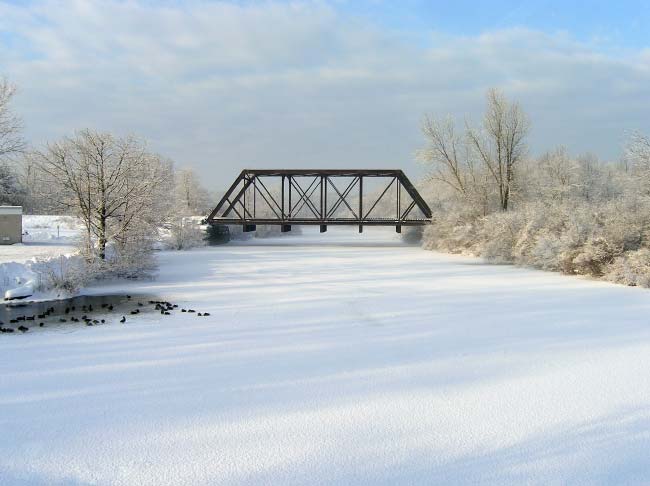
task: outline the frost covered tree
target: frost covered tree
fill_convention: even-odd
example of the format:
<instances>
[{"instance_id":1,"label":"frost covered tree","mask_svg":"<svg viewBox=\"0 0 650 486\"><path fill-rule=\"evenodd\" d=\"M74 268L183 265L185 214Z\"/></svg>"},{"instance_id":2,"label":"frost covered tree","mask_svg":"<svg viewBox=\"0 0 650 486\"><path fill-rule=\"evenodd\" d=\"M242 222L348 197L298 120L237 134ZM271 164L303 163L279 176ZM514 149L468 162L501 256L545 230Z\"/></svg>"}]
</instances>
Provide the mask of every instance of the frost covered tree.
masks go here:
<instances>
[{"instance_id":1,"label":"frost covered tree","mask_svg":"<svg viewBox=\"0 0 650 486\"><path fill-rule=\"evenodd\" d=\"M173 249L181 250L203 245L205 241L205 233L200 224L210 205L210 199L208 193L201 184L197 175L189 168L176 171L174 178L174 196L170 206L167 220L165 227L170 231L170 244Z\"/></svg>"},{"instance_id":2,"label":"frost covered tree","mask_svg":"<svg viewBox=\"0 0 650 486\"><path fill-rule=\"evenodd\" d=\"M36 154L33 159L41 180L40 186L54 189L45 194L55 206L66 209L81 218L86 228L86 241L85 250L88 257L107 261L107 248L110 242L115 245L116 254L123 256L136 247L142 245L147 232L153 233L164 213L164 206L173 187L172 180L173 166L158 156L147 151L144 143L133 137L116 137L110 134L88 130L84 130L51 144L43 151Z\"/></svg>"},{"instance_id":3,"label":"frost covered tree","mask_svg":"<svg viewBox=\"0 0 650 486\"><path fill-rule=\"evenodd\" d=\"M22 204L25 193L25 189L20 182L18 175L10 160L23 151L26 146L22 135L22 124L20 118L11 110L10 103L16 91L15 87L5 79L0 79L0 204L13 205Z\"/></svg>"},{"instance_id":4,"label":"frost covered tree","mask_svg":"<svg viewBox=\"0 0 650 486\"><path fill-rule=\"evenodd\" d=\"M16 91L15 87L9 83L6 79L0 79L0 162L6 162L6 159L23 151L25 147L25 143L22 134L22 123L19 117L11 110L10 103Z\"/></svg>"},{"instance_id":5,"label":"frost covered tree","mask_svg":"<svg viewBox=\"0 0 650 486\"><path fill-rule=\"evenodd\" d=\"M444 120L437 120L426 115L422 124L422 131L428 143L426 147L418 152L417 156L419 160L432 165L430 177L447 185L454 191L463 196L467 196L470 190L470 185L475 175L476 171L465 140L463 136L457 132L454 122L450 117Z\"/></svg>"},{"instance_id":6,"label":"frost covered tree","mask_svg":"<svg viewBox=\"0 0 650 486\"><path fill-rule=\"evenodd\" d=\"M639 190L650 195L650 138L639 133L635 133L630 138L626 147L626 156L630 163L632 172L638 183Z\"/></svg>"},{"instance_id":7,"label":"frost covered tree","mask_svg":"<svg viewBox=\"0 0 650 486\"><path fill-rule=\"evenodd\" d=\"M447 186L468 204L485 215L491 210L491 202L494 197L499 208L504 211L508 209L516 182L516 168L523 162L526 152L525 139L529 129L528 119L518 104L509 101L498 91L493 89L488 91L487 97L488 103L481 128L475 128L467 123L464 132L460 133L452 119L437 120L427 116L423 121L422 130L428 145L417 153L418 158L431 167L430 178Z\"/></svg>"},{"instance_id":8,"label":"frost covered tree","mask_svg":"<svg viewBox=\"0 0 650 486\"><path fill-rule=\"evenodd\" d=\"M433 168L422 192L434 211L434 223L426 228L422 240L424 248L480 255L489 261L514 263L570 274L601 278L630 285L650 286L650 137L637 133L630 138L621 164L606 163L589 154L574 157L564 148L553 149L536 158L525 157L525 137L529 124L520 109L491 91L486 116L480 131L468 126L465 134L458 134L451 121L437 122L427 118L422 128L429 145L418 155ZM481 211L477 188L486 188L487 211ZM488 176L486 185L476 184L478 174Z\"/></svg>"},{"instance_id":9,"label":"frost covered tree","mask_svg":"<svg viewBox=\"0 0 650 486\"><path fill-rule=\"evenodd\" d=\"M518 103L509 101L502 93L495 89L489 89L487 96L488 103L481 130L468 127L467 134L470 145L493 179L497 187L500 206L503 211L508 209L518 164L522 161L526 153L526 146L525 139L528 133L530 126L528 119Z\"/></svg>"},{"instance_id":10,"label":"frost covered tree","mask_svg":"<svg viewBox=\"0 0 650 486\"><path fill-rule=\"evenodd\" d=\"M190 215L198 216L210 211L211 200L208 192L201 184L199 178L192 169L181 169L176 171L175 176L175 197L177 202L177 206Z\"/></svg>"},{"instance_id":11,"label":"frost covered tree","mask_svg":"<svg viewBox=\"0 0 650 486\"><path fill-rule=\"evenodd\" d=\"M26 192L24 187L19 179L18 175L13 167L7 163L0 162L0 205L22 205L25 198Z\"/></svg>"}]
</instances>

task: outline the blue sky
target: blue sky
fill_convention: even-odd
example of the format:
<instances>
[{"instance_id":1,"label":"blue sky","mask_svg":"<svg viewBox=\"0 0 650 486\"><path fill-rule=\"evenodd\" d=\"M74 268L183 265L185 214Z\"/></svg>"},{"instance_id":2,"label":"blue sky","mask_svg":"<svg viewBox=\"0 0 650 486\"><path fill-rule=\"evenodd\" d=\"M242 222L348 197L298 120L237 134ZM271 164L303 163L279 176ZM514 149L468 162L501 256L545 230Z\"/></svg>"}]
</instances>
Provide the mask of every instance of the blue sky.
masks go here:
<instances>
[{"instance_id":1,"label":"blue sky","mask_svg":"<svg viewBox=\"0 0 650 486\"><path fill-rule=\"evenodd\" d=\"M549 1L432 1L418 0L384 1L361 0L341 3L342 8L356 15L369 17L387 27L404 30L434 30L457 35L474 35L482 32L514 27L525 27L550 33L564 31L583 41L596 41L604 44L615 44L621 47L646 47L648 43L648 27L650 19L650 1L563 1L559 0Z\"/></svg>"},{"instance_id":2,"label":"blue sky","mask_svg":"<svg viewBox=\"0 0 650 486\"><path fill-rule=\"evenodd\" d=\"M413 156L424 142L418 127L424 115L456 118L459 122L480 123L486 89L496 87L521 104L533 122L529 142L531 157L563 145L573 154L591 152L606 160L617 160L631 131L650 132L650 43L645 27L650 24L650 2L446 2L361 0L233 2L212 1L78 0L0 1L0 73L19 86L14 108L23 118L27 137L36 147L85 127L139 135L149 141L151 148L200 173L211 188L223 187L243 167L399 167L416 177L423 172Z\"/></svg>"}]
</instances>

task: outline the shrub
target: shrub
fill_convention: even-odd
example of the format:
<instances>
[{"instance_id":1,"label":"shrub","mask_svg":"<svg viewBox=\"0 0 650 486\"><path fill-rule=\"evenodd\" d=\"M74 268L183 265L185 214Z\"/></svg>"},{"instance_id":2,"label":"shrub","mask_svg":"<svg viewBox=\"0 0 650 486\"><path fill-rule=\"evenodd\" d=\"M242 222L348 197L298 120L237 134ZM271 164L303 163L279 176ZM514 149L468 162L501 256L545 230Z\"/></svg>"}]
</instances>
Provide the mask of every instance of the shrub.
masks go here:
<instances>
[{"instance_id":1,"label":"shrub","mask_svg":"<svg viewBox=\"0 0 650 486\"><path fill-rule=\"evenodd\" d=\"M628 252L616 258L605 273L605 279L612 282L633 286L650 287L650 249L643 248L638 250Z\"/></svg>"}]
</instances>

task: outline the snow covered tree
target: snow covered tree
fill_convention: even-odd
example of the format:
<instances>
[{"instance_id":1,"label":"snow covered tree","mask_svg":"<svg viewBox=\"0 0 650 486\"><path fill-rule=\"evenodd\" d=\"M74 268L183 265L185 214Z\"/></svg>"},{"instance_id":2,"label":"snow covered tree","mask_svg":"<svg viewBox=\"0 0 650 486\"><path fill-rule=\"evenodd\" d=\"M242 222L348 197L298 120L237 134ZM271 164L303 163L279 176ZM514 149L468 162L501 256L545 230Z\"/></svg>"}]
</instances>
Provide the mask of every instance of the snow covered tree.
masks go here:
<instances>
[{"instance_id":1,"label":"snow covered tree","mask_svg":"<svg viewBox=\"0 0 650 486\"><path fill-rule=\"evenodd\" d=\"M205 244L205 232L200 224L203 216L208 212L211 202L208 193L200 183L198 176L189 168L176 171L174 178L174 196L171 202L166 222L164 226L170 233L169 243L172 248L178 250L187 249Z\"/></svg>"},{"instance_id":2,"label":"snow covered tree","mask_svg":"<svg viewBox=\"0 0 650 486\"><path fill-rule=\"evenodd\" d=\"M186 215L198 216L209 212L211 208L211 200L208 192L201 184L199 178L192 169L178 169L175 174L175 192L176 204L180 210L186 213Z\"/></svg>"},{"instance_id":3,"label":"snow covered tree","mask_svg":"<svg viewBox=\"0 0 650 486\"><path fill-rule=\"evenodd\" d=\"M528 133L530 126L528 119L518 103L512 103L500 92L495 89L490 89L487 95L488 103L481 131L468 126L467 135L469 143L490 174L497 187L501 210L508 210L518 164L522 161L526 153L525 139Z\"/></svg>"},{"instance_id":4,"label":"snow covered tree","mask_svg":"<svg viewBox=\"0 0 650 486\"><path fill-rule=\"evenodd\" d=\"M0 162L0 205L22 205L26 194L25 188L21 183L17 174L13 167L6 163Z\"/></svg>"},{"instance_id":5,"label":"snow covered tree","mask_svg":"<svg viewBox=\"0 0 650 486\"><path fill-rule=\"evenodd\" d=\"M0 162L6 161L7 158L23 151L25 147L25 143L22 137L22 124L20 118L14 114L10 107L10 102L16 91L15 87L9 83L6 79L0 79Z\"/></svg>"},{"instance_id":6,"label":"snow covered tree","mask_svg":"<svg viewBox=\"0 0 650 486\"><path fill-rule=\"evenodd\" d=\"M513 190L516 184L516 170L518 165L523 162L526 151L525 138L530 127L527 118L517 103L511 103L499 92L495 89L488 91L488 104L481 129L476 129L467 124L464 133L459 133L452 119L438 120L426 116L423 122L422 130L428 145L417 153L417 158L431 166L430 179L442 183L453 191L462 201L484 216L491 212L496 197L496 206L505 212L509 207Z\"/></svg>"},{"instance_id":7,"label":"snow covered tree","mask_svg":"<svg viewBox=\"0 0 650 486\"><path fill-rule=\"evenodd\" d=\"M34 159L43 187L56 188L47 195L57 207L66 209L80 217L86 228L86 253L89 258L97 258L101 261L107 260L107 245L114 242L121 250L120 254L125 254L127 247L142 244L142 227L153 234L164 213L164 205L173 187L172 182L173 166L158 156L147 152L144 143L132 137L116 137L110 134L84 129L73 136L49 145L44 151L37 153Z\"/></svg>"}]
</instances>

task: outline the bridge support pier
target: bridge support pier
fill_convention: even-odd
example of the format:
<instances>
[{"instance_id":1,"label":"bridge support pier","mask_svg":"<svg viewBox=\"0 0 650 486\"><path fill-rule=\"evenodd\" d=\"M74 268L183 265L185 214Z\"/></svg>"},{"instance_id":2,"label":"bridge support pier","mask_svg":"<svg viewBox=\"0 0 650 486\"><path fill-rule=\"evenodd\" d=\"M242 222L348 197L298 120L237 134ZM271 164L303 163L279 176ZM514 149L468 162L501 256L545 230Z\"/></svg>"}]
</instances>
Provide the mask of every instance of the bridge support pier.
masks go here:
<instances>
[{"instance_id":1,"label":"bridge support pier","mask_svg":"<svg viewBox=\"0 0 650 486\"><path fill-rule=\"evenodd\" d=\"M320 233L324 233L327 232L327 225L322 224L321 226L320 224Z\"/></svg>"},{"instance_id":2,"label":"bridge support pier","mask_svg":"<svg viewBox=\"0 0 650 486\"><path fill-rule=\"evenodd\" d=\"M363 233L363 225L360 224L359 227L358 231L359 233Z\"/></svg>"},{"instance_id":3,"label":"bridge support pier","mask_svg":"<svg viewBox=\"0 0 650 486\"><path fill-rule=\"evenodd\" d=\"M252 232L256 231L256 225L254 224L244 224L243 227L243 232Z\"/></svg>"},{"instance_id":4,"label":"bridge support pier","mask_svg":"<svg viewBox=\"0 0 650 486\"><path fill-rule=\"evenodd\" d=\"M400 230L402 229L401 225L396 225L396 233L399 233L403 232Z\"/></svg>"},{"instance_id":5,"label":"bridge support pier","mask_svg":"<svg viewBox=\"0 0 650 486\"><path fill-rule=\"evenodd\" d=\"M292 231L291 230L291 225L286 224L282 224L284 225L281 225L281 232L283 233Z\"/></svg>"}]
</instances>

